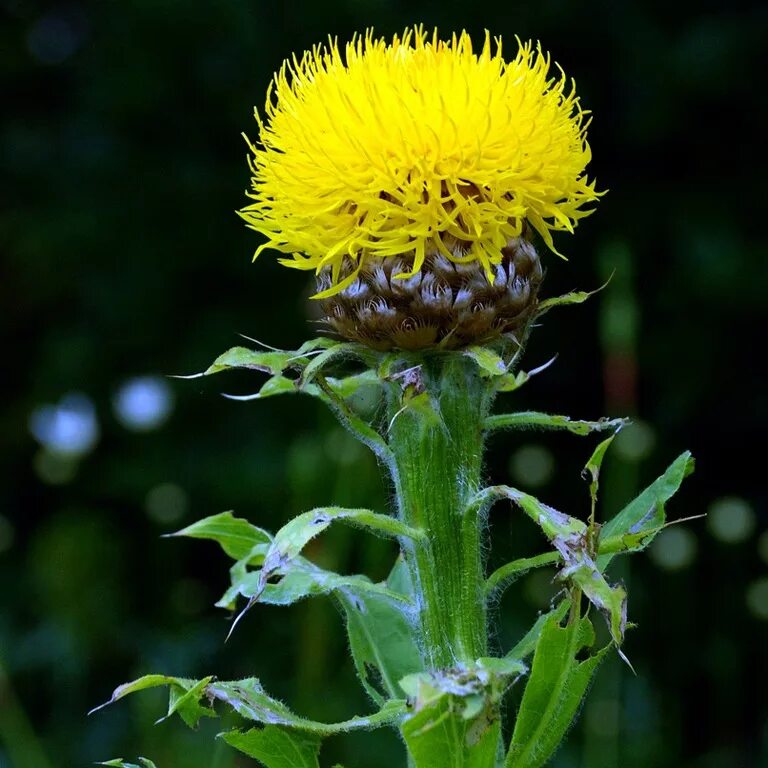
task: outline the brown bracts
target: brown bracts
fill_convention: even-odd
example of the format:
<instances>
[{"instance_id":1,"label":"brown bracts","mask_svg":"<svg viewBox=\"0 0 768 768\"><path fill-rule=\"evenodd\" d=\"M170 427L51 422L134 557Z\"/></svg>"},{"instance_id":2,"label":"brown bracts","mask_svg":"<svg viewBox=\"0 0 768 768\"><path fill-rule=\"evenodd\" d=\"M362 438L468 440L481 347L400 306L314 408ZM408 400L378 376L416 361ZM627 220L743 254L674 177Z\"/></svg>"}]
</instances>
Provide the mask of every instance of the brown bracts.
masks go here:
<instances>
[{"instance_id":1,"label":"brown bracts","mask_svg":"<svg viewBox=\"0 0 768 768\"><path fill-rule=\"evenodd\" d=\"M496 266L492 284L479 262L456 263L437 252L428 253L421 270L411 277L395 277L413 266L401 257L367 257L356 279L342 291L322 300L326 323L342 337L379 349L402 349L411 350L433 347L452 349L483 342L502 335L520 335L534 313L543 273L538 254L529 239L522 237L513 239L503 251L503 261ZM318 290L326 290L332 283L327 270L318 276ZM343 280L356 266L348 259L338 280Z\"/></svg>"}]
</instances>

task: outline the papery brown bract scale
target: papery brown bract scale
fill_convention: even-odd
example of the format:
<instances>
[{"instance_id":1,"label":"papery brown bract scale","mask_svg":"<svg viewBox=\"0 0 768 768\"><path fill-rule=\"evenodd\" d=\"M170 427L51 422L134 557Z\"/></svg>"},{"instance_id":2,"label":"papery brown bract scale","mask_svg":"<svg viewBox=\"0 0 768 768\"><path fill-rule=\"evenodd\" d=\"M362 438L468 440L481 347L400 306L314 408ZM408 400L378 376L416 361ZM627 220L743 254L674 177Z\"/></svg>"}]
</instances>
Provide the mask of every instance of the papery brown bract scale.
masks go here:
<instances>
[{"instance_id":1,"label":"papery brown bract scale","mask_svg":"<svg viewBox=\"0 0 768 768\"><path fill-rule=\"evenodd\" d=\"M491 340L500 336L519 334L527 325L536 309L543 272L537 251L528 238L524 236L510 241L502 251L504 260L496 266L492 284L478 262L456 263L435 251L427 254L421 270L410 277L397 277L411 269L413 261L402 257L369 257L363 262L356 279L344 289L322 300L326 323L342 337L381 350L397 349L414 350L435 347L454 349ZM350 258L343 263L339 281L349 276L358 267ZM330 270L318 274L318 292L331 286Z\"/></svg>"}]
</instances>

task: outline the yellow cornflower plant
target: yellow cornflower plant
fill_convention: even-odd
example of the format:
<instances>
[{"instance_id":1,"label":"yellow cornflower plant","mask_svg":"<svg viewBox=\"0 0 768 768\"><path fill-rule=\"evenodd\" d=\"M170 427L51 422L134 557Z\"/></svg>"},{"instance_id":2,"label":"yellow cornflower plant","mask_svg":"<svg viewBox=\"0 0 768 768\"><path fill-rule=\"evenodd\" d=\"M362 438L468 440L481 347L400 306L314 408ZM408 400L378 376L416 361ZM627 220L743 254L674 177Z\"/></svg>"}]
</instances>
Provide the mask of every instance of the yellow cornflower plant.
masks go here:
<instances>
[{"instance_id":1,"label":"yellow cornflower plant","mask_svg":"<svg viewBox=\"0 0 768 768\"><path fill-rule=\"evenodd\" d=\"M289 255L281 264L319 273L330 268L331 286L317 297L335 294L353 281L361 265L371 257L405 257L409 266L398 277L410 277L419 271L427 254L438 253L455 263L479 262L492 283L494 266L502 262L502 248L522 233L526 220L554 252L551 231L571 231L599 194L584 173L591 156L586 137L587 115L561 69L553 76L550 58L537 44L519 42L515 58L505 62L500 39L493 41L488 33L478 53L466 31L446 41L418 26L387 42L369 32L352 40L342 51L334 39L284 63L269 87L264 120L257 114L259 141L251 143L252 203L240 212L250 227L268 238L255 255L268 247ZM348 275L341 272L345 258L357 266Z\"/></svg>"},{"instance_id":2,"label":"yellow cornflower plant","mask_svg":"<svg viewBox=\"0 0 768 768\"><path fill-rule=\"evenodd\" d=\"M390 508L315 507L288 520L274 535L228 511L194 522L175 535L214 540L233 561L230 586L216 605L237 613L230 630L257 604L288 606L318 595L332 599L343 615L351 661L370 702L364 713L336 722L309 720L270 695L255 676L234 680L147 675L115 689L109 703L145 688L169 687L169 709L190 726L230 709L220 739L267 768L320 768L324 738L359 730L392 728L402 736L402 751L387 764L421 768L544 768L575 720L599 665L613 648L621 651L627 619L627 591L610 573L615 556L645 549L666 523L666 505L695 466L687 450L613 518L605 520L598 497L601 462L625 419L580 420L543 411L496 411L496 398L512 396L540 370L518 370L528 332L551 307L584 302L585 291L538 301L543 271L529 231L535 228L553 251L552 230L571 230L599 194L584 174L589 158L585 113L563 75L550 76L550 59L537 47L519 41L516 57L507 63L488 35L479 54L465 32L445 43L419 26L388 42L368 34L347 45L343 57L335 41L286 63L274 79L258 143L252 146L253 203L242 212L249 225L267 237L265 245L287 254L284 264L316 271L327 324L339 338L320 336L294 350L233 348L218 357L200 376L239 370L270 377L242 401L299 393L326 404L344 428L376 456L389 492ZM556 429L584 437L606 431L613 433L585 454L588 491L561 511L516 487L486 481L486 439L498 430ZM386 579L374 581L366 574L335 573L312 559L309 543L339 524L395 540L399 552ZM552 604L508 649L494 626L495 607L506 589L528 572L543 567L558 568ZM489 514L501 502L495 516L517 513L542 533L536 554L515 552L510 560L489 571ZM524 689L516 707L509 707L506 693L516 684ZM602 613L608 633L598 640L594 624ZM349 752L349 766L367 757ZM269 659L255 659L256 669L268 667ZM136 767L116 759L103 765Z\"/></svg>"}]
</instances>

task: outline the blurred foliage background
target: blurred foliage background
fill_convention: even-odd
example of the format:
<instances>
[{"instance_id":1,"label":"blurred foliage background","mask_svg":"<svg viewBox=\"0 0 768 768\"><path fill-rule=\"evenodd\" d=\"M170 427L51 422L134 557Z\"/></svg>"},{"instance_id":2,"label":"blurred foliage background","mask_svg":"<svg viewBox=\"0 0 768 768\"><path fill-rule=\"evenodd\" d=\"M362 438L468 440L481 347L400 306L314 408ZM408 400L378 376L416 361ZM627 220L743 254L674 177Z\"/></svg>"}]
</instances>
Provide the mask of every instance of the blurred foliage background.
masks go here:
<instances>
[{"instance_id":1,"label":"blurred foliage background","mask_svg":"<svg viewBox=\"0 0 768 768\"><path fill-rule=\"evenodd\" d=\"M260 676L268 689L308 715L340 719L365 710L346 651L340 617L328 601L253 610L225 646L228 618L211 606L227 584L226 559L213 544L159 538L201 517L229 508L272 530L299 512L328 502L383 508L388 495L373 461L313 402L286 398L251 404L228 402L218 392L252 392L253 377L178 382L165 375L201 370L242 333L290 349L314 333L305 275L278 267L269 253L251 265L256 240L235 216L249 179L241 130L255 136L252 105L262 105L269 77L285 57L333 34L345 39L370 25L386 36L414 22L502 35L512 52L515 34L540 40L578 84L583 103L594 111L592 172L610 192L573 237L559 240L570 261L548 258L547 293L594 287L615 270L610 286L586 306L549 314L526 352L529 368L558 353L556 365L503 404L508 408L540 408L584 418L627 413L639 419L607 461L602 508L611 515L683 449L693 450L699 468L669 509L673 517L709 513L707 518L666 530L648 553L622 564L634 629L625 644L637 677L614 658L603 667L577 727L553 764L557 768L751 768L768 765L768 521L762 447L768 425L768 398L761 371L766 326L765 129L768 113L758 62L768 38L768 6L747 0L680 2L493 2L346 0L295 2L140 0L115 2L0 0L0 207L3 396L0 402L0 767L63 768L123 755L152 757L161 768L230 768L248 763L212 740L214 722L193 733L174 721L154 726L163 704L149 692L87 719L86 710L107 698L114 685L152 670L187 676ZM489 445L488 476L523 487L569 513L585 513L588 497L579 472L593 445L572 435L502 434ZM318 542L311 554L330 567L384 577L394 552L389 544L353 532L333 531ZM519 581L499 605L499 647L508 646L547 603L554 589L551 571ZM385 733L337 738L324 749L326 763L371 768L402 764L396 737ZM499 506L493 517L491 563L538 550L544 542L520 518Z\"/></svg>"}]
</instances>

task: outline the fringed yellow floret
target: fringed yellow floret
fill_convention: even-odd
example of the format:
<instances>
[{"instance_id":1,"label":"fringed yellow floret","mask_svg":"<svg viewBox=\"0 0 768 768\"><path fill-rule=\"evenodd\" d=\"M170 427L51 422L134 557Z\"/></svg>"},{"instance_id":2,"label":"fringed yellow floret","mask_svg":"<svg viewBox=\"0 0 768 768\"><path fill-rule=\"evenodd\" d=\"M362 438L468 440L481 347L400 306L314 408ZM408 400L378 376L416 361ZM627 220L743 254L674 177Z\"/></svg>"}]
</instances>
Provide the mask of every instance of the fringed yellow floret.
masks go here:
<instances>
[{"instance_id":1,"label":"fringed yellow floret","mask_svg":"<svg viewBox=\"0 0 768 768\"><path fill-rule=\"evenodd\" d=\"M250 227L268 238L255 254L269 247L289 255L283 265L331 274L331 286L317 297L332 295L351 283L367 258L396 256L409 265L402 278L418 273L428 253L440 253L455 263L478 262L493 282L493 267L502 261L502 250L529 223L555 253L551 231L570 231L600 194L584 174L591 155L586 138L587 115L562 71L551 77L549 56L538 46L519 41L516 58L505 63L499 38L493 46L489 33L477 54L466 31L446 42L419 26L388 42L369 33L351 40L342 54L335 39L283 64L269 88L264 121L257 115L260 139L251 148L252 203L240 212ZM351 262L357 268L341 270Z\"/></svg>"}]
</instances>

